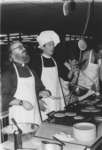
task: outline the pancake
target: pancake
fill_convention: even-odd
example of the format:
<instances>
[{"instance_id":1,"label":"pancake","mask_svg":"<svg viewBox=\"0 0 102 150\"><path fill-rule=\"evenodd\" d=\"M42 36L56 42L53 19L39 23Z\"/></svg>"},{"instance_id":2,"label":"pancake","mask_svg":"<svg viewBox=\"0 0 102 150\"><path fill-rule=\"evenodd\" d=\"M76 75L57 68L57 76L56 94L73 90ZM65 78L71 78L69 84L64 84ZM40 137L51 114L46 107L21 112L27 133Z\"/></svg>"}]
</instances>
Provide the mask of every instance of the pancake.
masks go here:
<instances>
[{"instance_id":1,"label":"pancake","mask_svg":"<svg viewBox=\"0 0 102 150\"><path fill-rule=\"evenodd\" d=\"M97 121L101 121L102 123L102 116L96 116L94 119Z\"/></svg>"},{"instance_id":2,"label":"pancake","mask_svg":"<svg viewBox=\"0 0 102 150\"><path fill-rule=\"evenodd\" d=\"M102 111L99 109L94 109L89 112L91 112L95 113L96 111L96 113Z\"/></svg>"},{"instance_id":3,"label":"pancake","mask_svg":"<svg viewBox=\"0 0 102 150\"><path fill-rule=\"evenodd\" d=\"M97 109L93 106L89 106L84 109L92 110Z\"/></svg>"},{"instance_id":4,"label":"pancake","mask_svg":"<svg viewBox=\"0 0 102 150\"><path fill-rule=\"evenodd\" d=\"M57 118L64 117L65 117L65 114L63 113L57 113L53 115L55 116L53 117L59 117Z\"/></svg>"},{"instance_id":5,"label":"pancake","mask_svg":"<svg viewBox=\"0 0 102 150\"><path fill-rule=\"evenodd\" d=\"M98 104L95 106L99 107L102 107L102 103Z\"/></svg>"},{"instance_id":6,"label":"pancake","mask_svg":"<svg viewBox=\"0 0 102 150\"><path fill-rule=\"evenodd\" d=\"M67 116L71 117L76 116L76 113L74 112L67 112L66 111L65 116Z\"/></svg>"},{"instance_id":7,"label":"pancake","mask_svg":"<svg viewBox=\"0 0 102 150\"><path fill-rule=\"evenodd\" d=\"M90 110L86 109L81 109L81 112L90 112Z\"/></svg>"},{"instance_id":8,"label":"pancake","mask_svg":"<svg viewBox=\"0 0 102 150\"><path fill-rule=\"evenodd\" d=\"M84 116L75 116L74 119L76 120L80 120L84 119Z\"/></svg>"}]
</instances>

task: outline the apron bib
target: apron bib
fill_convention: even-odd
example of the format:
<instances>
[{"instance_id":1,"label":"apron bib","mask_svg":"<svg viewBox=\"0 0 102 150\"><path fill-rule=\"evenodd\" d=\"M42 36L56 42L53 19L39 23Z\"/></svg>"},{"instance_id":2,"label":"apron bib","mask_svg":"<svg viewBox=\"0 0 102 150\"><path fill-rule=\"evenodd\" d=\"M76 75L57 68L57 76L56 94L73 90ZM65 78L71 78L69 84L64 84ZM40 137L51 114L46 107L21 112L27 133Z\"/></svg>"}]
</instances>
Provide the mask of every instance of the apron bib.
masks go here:
<instances>
[{"instance_id":1,"label":"apron bib","mask_svg":"<svg viewBox=\"0 0 102 150\"><path fill-rule=\"evenodd\" d=\"M41 111L42 117L43 120L47 119L47 115L45 115L52 111L54 111L63 110L65 105L64 100L63 94L62 91L60 84L58 75L57 66L54 60L53 60L55 64L55 66L53 67L44 67L44 64L42 56L41 55L42 63L42 72L41 79L43 83L46 88L47 89L51 91L53 97L55 97L55 99L49 98L43 98L43 102L44 100L47 105L47 107L45 108L47 108L45 112Z\"/></svg>"},{"instance_id":2,"label":"apron bib","mask_svg":"<svg viewBox=\"0 0 102 150\"><path fill-rule=\"evenodd\" d=\"M90 53L89 59L89 63L87 67L84 71L81 71L79 77L78 84L89 89L90 89L93 84L95 84L97 90L99 87L99 83L98 79L99 81L98 76L99 68L98 64L91 63L92 51Z\"/></svg>"},{"instance_id":3,"label":"apron bib","mask_svg":"<svg viewBox=\"0 0 102 150\"><path fill-rule=\"evenodd\" d=\"M31 71L31 76L26 78L20 77L16 67L14 64L15 71L16 69L17 79L17 87L16 91L14 95L15 98L20 99L24 101L25 100L29 102L33 105L33 109L31 110L26 110L23 106L17 105L13 105L15 106L10 107L9 112L10 123L12 123L11 120L11 118L14 118L18 123L22 122L20 123L35 123L40 124L41 122L40 112L39 111L38 104L36 96L35 87L35 79Z\"/></svg>"}]
</instances>

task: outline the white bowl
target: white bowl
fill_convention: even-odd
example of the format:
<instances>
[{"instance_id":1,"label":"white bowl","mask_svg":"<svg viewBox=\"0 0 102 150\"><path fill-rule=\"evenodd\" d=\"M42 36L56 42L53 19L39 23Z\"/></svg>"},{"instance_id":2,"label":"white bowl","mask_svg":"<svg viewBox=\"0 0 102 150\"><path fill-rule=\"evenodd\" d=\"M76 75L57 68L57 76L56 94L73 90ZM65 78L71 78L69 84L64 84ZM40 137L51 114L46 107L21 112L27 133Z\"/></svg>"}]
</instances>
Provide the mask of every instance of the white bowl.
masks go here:
<instances>
[{"instance_id":1,"label":"white bowl","mask_svg":"<svg viewBox=\"0 0 102 150\"><path fill-rule=\"evenodd\" d=\"M95 141L96 137L96 126L94 124L86 122L82 122L84 123L77 123L73 125L73 135L76 140L81 144L89 145Z\"/></svg>"}]
</instances>

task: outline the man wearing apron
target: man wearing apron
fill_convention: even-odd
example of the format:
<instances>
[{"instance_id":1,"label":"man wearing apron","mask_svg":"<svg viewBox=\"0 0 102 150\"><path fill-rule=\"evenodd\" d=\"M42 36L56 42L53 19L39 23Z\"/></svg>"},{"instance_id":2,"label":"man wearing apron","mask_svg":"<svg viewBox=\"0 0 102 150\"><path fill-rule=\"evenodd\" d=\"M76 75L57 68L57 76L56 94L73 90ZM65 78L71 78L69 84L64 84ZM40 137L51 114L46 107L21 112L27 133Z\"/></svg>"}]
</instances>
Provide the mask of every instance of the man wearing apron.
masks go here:
<instances>
[{"instance_id":1,"label":"man wearing apron","mask_svg":"<svg viewBox=\"0 0 102 150\"><path fill-rule=\"evenodd\" d=\"M87 92L86 96L89 96L98 91L99 91L99 79L98 75L99 71L99 67L98 64L96 64L94 63L95 59L95 57L93 53L93 50L89 50L91 51L88 51L89 55L88 63L86 68L82 71L80 71L79 80L78 79L78 84L89 89L88 94ZM81 100L81 97L78 99Z\"/></svg>"},{"instance_id":2,"label":"man wearing apron","mask_svg":"<svg viewBox=\"0 0 102 150\"><path fill-rule=\"evenodd\" d=\"M97 47L98 52L97 59L99 67L99 80L100 88L100 92L102 95L102 44L99 44Z\"/></svg>"},{"instance_id":3,"label":"man wearing apron","mask_svg":"<svg viewBox=\"0 0 102 150\"><path fill-rule=\"evenodd\" d=\"M4 83L3 81L3 89L5 89L3 93L4 97L7 95L9 99L9 105L11 106L9 109L9 119L10 123L12 123L11 119L13 118L15 119L17 123L33 123L40 124L41 122L41 117L37 100L37 94L41 97L45 97L49 96L49 92L46 90L45 89L40 80L34 72L26 65L29 61L30 59L22 43L18 41L14 42L13 42L10 47L10 59L12 63L11 64L13 72L12 71L7 74L8 75L8 79L5 72L4 78L6 83ZM5 84L8 83L10 88L8 89ZM11 95L7 93L12 93ZM8 69L10 72L9 68ZM12 85L15 84L14 86Z\"/></svg>"},{"instance_id":4,"label":"man wearing apron","mask_svg":"<svg viewBox=\"0 0 102 150\"><path fill-rule=\"evenodd\" d=\"M41 79L44 85L47 89L51 91L52 97L41 99L47 104L45 105L46 109L45 111L41 112L43 120L45 120L47 118L47 114L52 111L64 110L65 102L64 104L64 99L63 95L59 78L58 73L57 66L55 61L52 57L54 50L55 46L60 42L59 36L53 31L44 31L40 33L40 34L37 38L38 44L39 42L39 47L42 51L41 60Z\"/></svg>"}]
</instances>

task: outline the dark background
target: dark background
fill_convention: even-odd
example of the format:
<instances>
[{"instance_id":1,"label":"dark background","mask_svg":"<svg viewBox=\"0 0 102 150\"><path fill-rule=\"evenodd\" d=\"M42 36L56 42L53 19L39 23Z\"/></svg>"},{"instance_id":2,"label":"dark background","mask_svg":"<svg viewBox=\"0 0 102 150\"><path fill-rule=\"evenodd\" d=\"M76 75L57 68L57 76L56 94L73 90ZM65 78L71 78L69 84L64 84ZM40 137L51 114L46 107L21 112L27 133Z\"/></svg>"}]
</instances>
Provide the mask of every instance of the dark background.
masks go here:
<instances>
[{"instance_id":1,"label":"dark background","mask_svg":"<svg viewBox=\"0 0 102 150\"><path fill-rule=\"evenodd\" d=\"M78 3L77 1L76 5L76 9L72 12L74 13L64 16L63 11L63 3L16 3L2 4L1 7L1 34L17 33L32 34L40 34L38 33L44 30L54 30L59 34L61 38L65 36L65 34L69 34L78 35L82 34L84 29L87 17L87 14L89 2L85 1L87 2ZM90 16L87 28L85 35L94 37L93 38L92 45L99 43L102 43L102 2L100 3L93 0L90 4ZM76 56L78 51L77 49L77 43L72 44L74 42L71 42L70 47L70 48L65 47L65 46L60 49L56 55L59 59L63 59L64 57L70 54L73 48L74 51ZM1 61L3 66L8 57L8 45L3 45L1 46L2 52L2 57ZM34 44L30 44L26 43L28 50L29 48L29 53L33 58L33 54L38 51L36 51L36 45L34 48ZM67 53L66 49L65 52L63 48L67 49Z\"/></svg>"},{"instance_id":2,"label":"dark background","mask_svg":"<svg viewBox=\"0 0 102 150\"><path fill-rule=\"evenodd\" d=\"M18 32L34 34L38 33L41 31L49 29L52 29L59 33L60 35L65 33L72 34L82 34L84 29L86 19L87 15L88 6L88 2L84 2L80 3L77 2L76 4L76 8L73 12L72 14L65 16L63 15L63 11L62 6L63 8L63 3L28 3L2 4L1 7L1 32L2 34L9 33L16 33ZM102 3L96 2L93 1L91 4L91 10L90 8L91 14L90 12L90 17L87 30L85 34L88 35L92 35L97 41L101 41L102 37L102 28L101 30L102 24Z\"/></svg>"}]
</instances>

